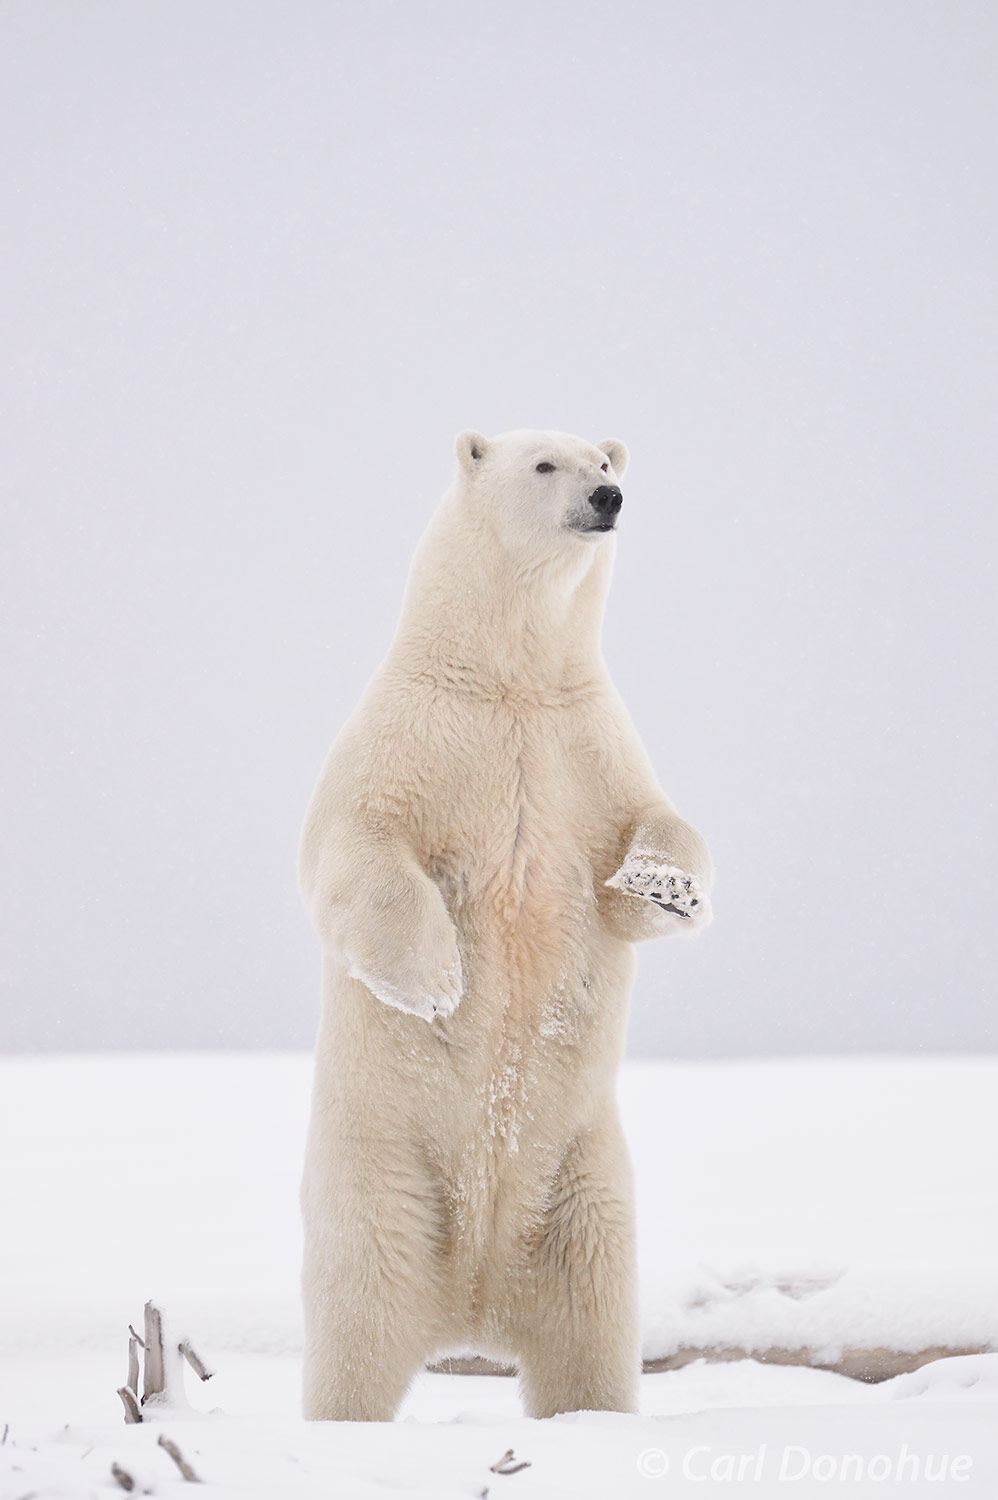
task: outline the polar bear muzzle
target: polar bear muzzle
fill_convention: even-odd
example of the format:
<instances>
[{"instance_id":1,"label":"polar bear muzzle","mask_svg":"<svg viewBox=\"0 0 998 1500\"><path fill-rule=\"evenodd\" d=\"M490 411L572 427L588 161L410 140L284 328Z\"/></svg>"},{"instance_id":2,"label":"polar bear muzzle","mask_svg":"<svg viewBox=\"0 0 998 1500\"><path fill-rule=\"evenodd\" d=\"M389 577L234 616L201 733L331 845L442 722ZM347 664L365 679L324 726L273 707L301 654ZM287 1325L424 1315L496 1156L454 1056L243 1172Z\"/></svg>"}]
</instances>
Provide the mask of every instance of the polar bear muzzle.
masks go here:
<instances>
[{"instance_id":1,"label":"polar bear muzzle","mask_svg":"<svg viewBox=\"0 0 998 1500\"><path fill-rule=\"evenodd\" d=\"M603 532L615 529L616 518L622 506L623 500L622 493L618 486L601 485L587 498L594 514L590 520L577 528L583 531L596 531Z\"/></svg>"}]
</instances>

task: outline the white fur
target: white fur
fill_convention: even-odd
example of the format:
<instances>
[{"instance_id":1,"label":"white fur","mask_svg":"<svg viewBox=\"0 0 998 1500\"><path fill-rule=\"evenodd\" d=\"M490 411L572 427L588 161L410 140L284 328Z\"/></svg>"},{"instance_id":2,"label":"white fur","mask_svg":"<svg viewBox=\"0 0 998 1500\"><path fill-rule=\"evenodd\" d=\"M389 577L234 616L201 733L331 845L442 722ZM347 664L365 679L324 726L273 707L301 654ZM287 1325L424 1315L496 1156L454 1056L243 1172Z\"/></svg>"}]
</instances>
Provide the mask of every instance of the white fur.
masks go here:
<instances>
[{"instance_id":1,"label":"white fur","mask_svg":"<svg viewBox=\"0 0 998 1500\"><path fill-rule=\"evenodd\" d=\"M493 439L465 432L457 440L459 471L416 552L395 642L327 758L304 825L300 885L324 952L324 996L304 1182L305 1415L311 1418L390 1419L416 1371L433 1355L468 1348L518 1364L529 1415L588 1408L634 1411L639 1367L631 1175L615 1102L615 1078L623 1043L635 941L704 925L712 873L707 847L666 800L603 664L598 637L616 541L612 532L581 533L597 486L618 483L628 459L622 443L591 444L563 433L520 431ZM668 892L703 898L701 917L652 897Z\"/></svg>"}]
</instances>

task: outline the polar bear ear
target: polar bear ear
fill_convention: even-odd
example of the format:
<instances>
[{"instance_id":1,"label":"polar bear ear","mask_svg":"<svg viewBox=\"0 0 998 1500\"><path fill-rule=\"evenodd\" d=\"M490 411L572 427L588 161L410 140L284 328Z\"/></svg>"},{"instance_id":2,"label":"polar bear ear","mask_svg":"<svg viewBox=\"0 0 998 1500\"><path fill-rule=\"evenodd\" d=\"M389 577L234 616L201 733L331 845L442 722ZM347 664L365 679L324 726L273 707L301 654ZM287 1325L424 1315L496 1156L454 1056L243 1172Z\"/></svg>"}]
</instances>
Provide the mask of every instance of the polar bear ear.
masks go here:
<instances>
[{"instance_id":1,"label":"polar bear ear","mask_svg":"<svg viewBox=\"0 0 998 1500\"><path fill-rule=\"evenodd\" d=\"M473 430L465 430L458 435L455 442L455 450L462 469L469 476L473 475L477 470L488 449L488 440L480 433Z\"/></svg>"},{"instance_id":2,"label":"polar bear ear","mask_svg":"<svg viewBox=\"0 0 998 1500\"><path fill-rule=\"evenodd\" d=\"M595 445L606 454L614 471L618 477L622 477L627 467L629 459L629 453L627 448L621 441L610 439Z\"/></svg>"}]
</instances>

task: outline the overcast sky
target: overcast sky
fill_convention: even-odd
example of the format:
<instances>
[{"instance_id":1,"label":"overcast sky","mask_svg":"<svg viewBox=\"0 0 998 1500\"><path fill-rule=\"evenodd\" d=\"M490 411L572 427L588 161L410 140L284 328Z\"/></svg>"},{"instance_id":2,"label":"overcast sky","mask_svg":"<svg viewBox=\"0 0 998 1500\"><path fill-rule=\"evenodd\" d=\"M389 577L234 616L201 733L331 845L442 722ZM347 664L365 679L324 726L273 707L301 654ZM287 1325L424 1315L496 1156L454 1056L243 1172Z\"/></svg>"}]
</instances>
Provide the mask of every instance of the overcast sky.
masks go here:
<instances>
[{"instance_id":1,"label":"overcast sky","mask_svg":"<svg viewBox=\"0 0 998 1500\"><path fill-rule=\"evenodd\" d=\"M3 1045L13 1048L308 1046L317 1016L319 954L293 884L298 828L325 750L390 641L412 548L453 472L452 438L460 428L554 427L631 446L605 653L671 797L710 838L719 872L715 923L701 942L642 948L631 1032L633 1051L681 1054L993 1048L995 815L996 129L998 10L989 0L637 0L510 3L5 2L0 9L3 490Z\"/></svg>"}]
</instances>

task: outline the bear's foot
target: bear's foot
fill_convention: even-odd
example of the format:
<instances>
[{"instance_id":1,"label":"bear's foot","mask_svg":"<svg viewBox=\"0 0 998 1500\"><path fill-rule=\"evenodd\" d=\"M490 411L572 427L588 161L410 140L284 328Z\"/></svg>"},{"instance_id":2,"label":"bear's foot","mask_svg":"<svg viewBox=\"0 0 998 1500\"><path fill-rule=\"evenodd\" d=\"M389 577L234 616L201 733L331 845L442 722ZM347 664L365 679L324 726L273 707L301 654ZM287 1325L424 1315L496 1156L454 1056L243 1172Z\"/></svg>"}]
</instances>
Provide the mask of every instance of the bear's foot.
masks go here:
<instances>
[{"instance_id":1,"label":"bear's foot","mask_svg":"<svg viewBox=\"0 0 998 1500\"><path fill-rule=\"evenodd\" d=\"M606 886L651 902L660 909L693 926L704 925L709 918L710 908L707 896L694 877L658 856L642 854L629 854L616 874L605 882Z\"/></svg>"}]
</instances>

